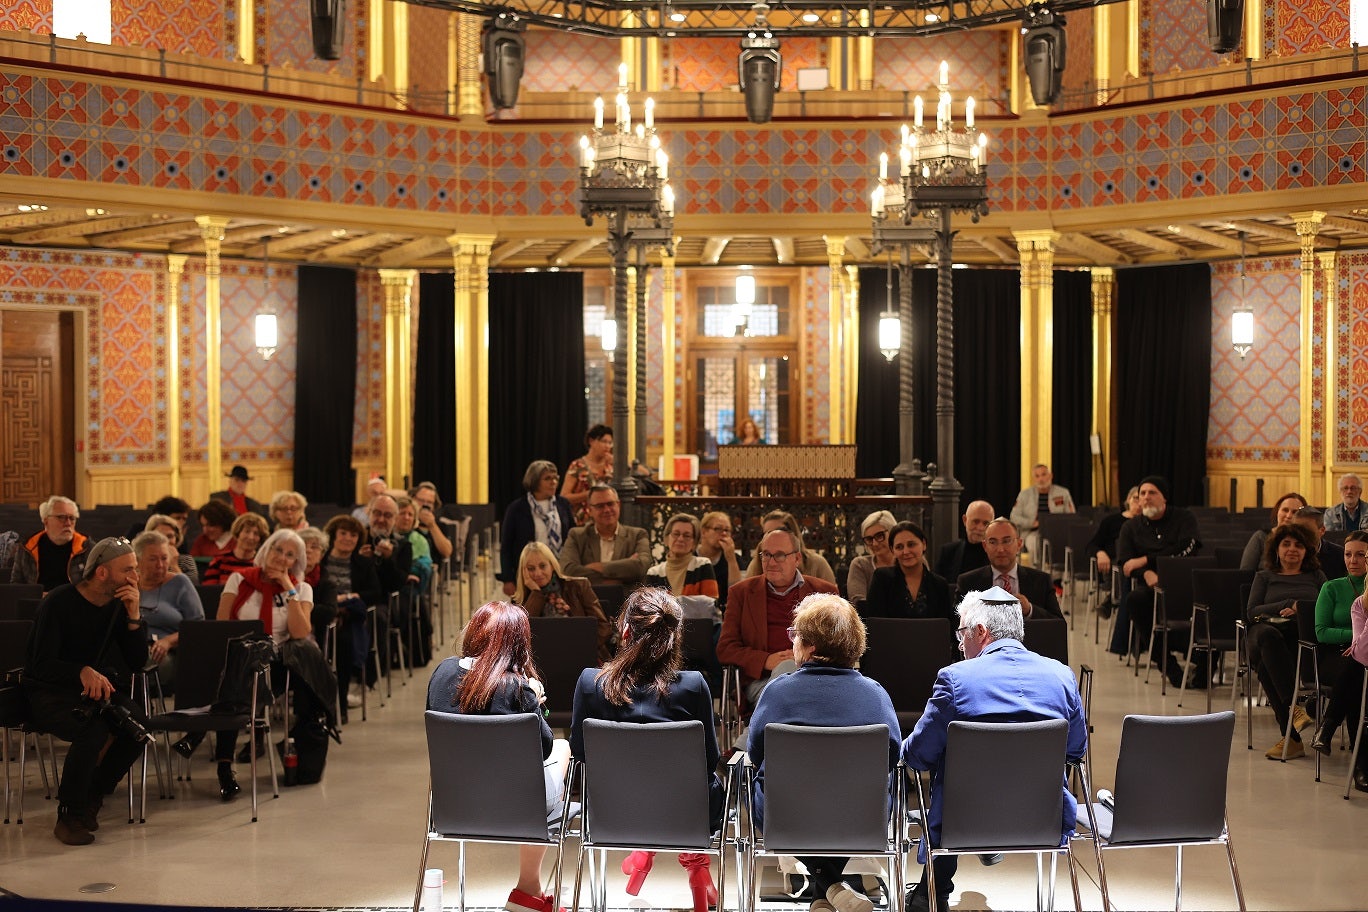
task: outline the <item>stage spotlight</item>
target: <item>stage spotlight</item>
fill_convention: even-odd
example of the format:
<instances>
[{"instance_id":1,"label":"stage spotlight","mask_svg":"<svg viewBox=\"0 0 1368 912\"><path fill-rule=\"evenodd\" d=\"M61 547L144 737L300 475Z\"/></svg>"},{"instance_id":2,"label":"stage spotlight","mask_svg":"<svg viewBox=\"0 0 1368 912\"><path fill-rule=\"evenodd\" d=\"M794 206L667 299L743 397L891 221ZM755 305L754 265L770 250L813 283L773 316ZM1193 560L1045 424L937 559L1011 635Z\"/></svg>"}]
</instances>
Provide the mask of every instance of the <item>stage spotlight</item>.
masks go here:
<instances>
[{"instance_id":1,"label":"stage spotlight","mask_svg":"<svg viewBox=\"0 0 1368 912\"><path fill-rule=\"evenodd\" d=\"M1038 106L1051 105L1057 101L1062 89L1062 80L1066 59L1066 45L1065 20L1062 15L1050 12L1048 8L1039 4L1033 4L1026 11L1023 29L1025 50L1025 66L1033 101Z\"/></svg>"},{"instance_id":2,"label":"stage spotlight","mask_svg":"<svg viewBox=\"0 0 1368 912\"><path fill-rule=\"evenodd\" d=\"M511 11L502 11L484 23L482 31L482 47L483 67L490 99L495 109L508 109L516 106L520 87L520 80L524 70L525 40L524 34L525 24Z\"/></svg>"},{"instance_id":3,"label":"stage spotlight","mask_svg":"<svg viewBox=\"0 0 1368 912\"><path fill-rule=\"evenodd\" d=\"M1228 53L1237 49L1241 41L1244 10L1244 0L1206 0L1208 37L1211 49L1218 54Z\"/></svg>"},{"instance_id":4,"label":"stage spotlight","mask_svg":"<svg viewBox=\"0 0 1368 912\"><path fill-rule=\"evenodd\" d=\"M310 4L313 46L315 55L318 59L339 60L342 54L344 42L345 10L345 0L309 0Z\"/></svg>"},{"instance_id":5,"label":"stage spotlight","mask_svg":"<svg viewBox=\"0 0 1368 912\"><path fill-rule=\"evenodd\" d=\"M760 124L770 122L773 110L775 93L780 84L782 62L779 49L780 43L769 30L748 32L747 36L741 39L741 51L738 63L739 81L743 94L747 116L750 122Z\"/></svg>"}]
</instances>

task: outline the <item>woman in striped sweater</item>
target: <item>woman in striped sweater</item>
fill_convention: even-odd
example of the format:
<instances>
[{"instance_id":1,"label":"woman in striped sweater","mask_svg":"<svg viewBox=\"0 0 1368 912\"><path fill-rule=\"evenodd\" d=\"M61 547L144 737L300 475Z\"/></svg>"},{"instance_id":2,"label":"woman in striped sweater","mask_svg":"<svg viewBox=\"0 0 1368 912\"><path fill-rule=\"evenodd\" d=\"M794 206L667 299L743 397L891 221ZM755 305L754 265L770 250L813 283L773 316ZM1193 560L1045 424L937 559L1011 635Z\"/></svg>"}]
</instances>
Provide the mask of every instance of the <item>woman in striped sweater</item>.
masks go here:
<instances>
[{"instance_id":1,"label":"woman in striped sweater","mask_svg":"<svg viewBox=\"0 0 1368 912\"><path fill-rule=\"evenodd\" d=\"M673 516L666 522L664 534L666 549L665 559L648 569L645 581L645 586L668 589L674 596L705 596L717 600L719 592L712 561L696 554L695 549L700 539L701 532L699 519L691 514L680 513Z\"/></svg>"}]
</instances>

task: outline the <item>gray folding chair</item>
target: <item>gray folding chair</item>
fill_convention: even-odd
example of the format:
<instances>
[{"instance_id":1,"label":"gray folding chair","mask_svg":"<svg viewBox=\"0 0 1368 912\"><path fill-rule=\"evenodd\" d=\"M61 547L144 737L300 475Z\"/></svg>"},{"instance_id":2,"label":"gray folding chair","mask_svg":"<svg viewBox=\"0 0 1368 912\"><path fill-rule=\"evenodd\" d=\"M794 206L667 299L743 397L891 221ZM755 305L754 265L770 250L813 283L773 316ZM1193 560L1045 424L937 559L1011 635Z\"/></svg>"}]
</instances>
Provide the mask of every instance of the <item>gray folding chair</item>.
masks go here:
<instances>
[{"instance_id":1,"label":"gray folding chair","mask_svg":"<svg viewBox=\"0 0 1368 912\"><path fill-rule=\"evenodd\" d=\"M952 622L945 618L913 619L870 618L865 621L868 632L866 652L859 663L861 672L881 685L891 697L904 738L912 732L930 697L939 671L959 658Z\"/></svg>"},{"instance_id":2,"label":"gray folding chair","mask_svg":"<svg viewBox=\"0 0 1368 912\"><path fill-rule=\"evenodd\" d=\"M744 840L746 863L741 874L746 909L754 912L757 902L756 858L771 856L875 856L887 859L886 884L889 909L901 909L906 847L904 777L901 764L889 770L889 729L883 724L843 727L818 727L772 724L765 726L764 831L756 831L754 817L748 814L750 827ZM747 763L744 796L748 802L753 793L755 771ZM814 801L824 808L839 809L839 813L814 813Z\"/></svg>"},{"instance_id":3,"label":"gray folding chair","mask_svg":"<svg viewBox=\"0 0 1368 912\"><path fill-rule=\"evenodd\" d=\"M1154 587L1154 610L1151 628L1151 645L1146 657L1146 669L1145 684L1149 683L1150 670L1154 667L1153 656L1153 637L1161 637L1164 662L1168 662L1170 633L1191 633L1192 573L1198 569L1216 569L1215 556L1192 556L1188 557L1158 557L1154 565L1159 577L1159 585ZM1161 695L1166 695L1168 679L1161 667Z\"/></svg>"},{"instance_id":4,"label":"gray folding chair","mask_svg":"<svg viewBox=\"0 0 1368 912\"><path fill-rule=\"evenodd\" d=\"M572 908L577 910L586 858L589 862L591 907L598 912L606 909L606 851L611 850L685 852L716 854L719 860L717 882L719 912L725 904L725 878L727 847L737 848L735 836L726 835L732 800L729 779L720 829L714 831L709 820L710 801L704 723L699 720L643 724L589 720L583 723L584 760L571 762L571 784L578 779L582 798L581 845L577 861Z\"/></svg>"},{"instance_id":5,"label":"gray folding chair","mask_svg":"<svg viewBox=\"0 0 1368 912\"><path fill-rule=\"evenodd\" d=\"M1368 726L1368 674L1364 674L1362 683L1359 707L1359 717L1356 724L1356 735L1353 739L1353 746L1346 778L1344 798L1349 800L1353 781L1353 775L1356 768L1365 730Z\"/></svg>"},{"instance_id":6,"label":"gray folding chair","mask_svg":"<svg viewBox=\"0 0 1368 912\"><path fill-rule=\"evenodd\" d=\"M556 848L553 896L560 896L566 806L557 821L548 819L540 726L536 714L472 715L426 711L425 716L430 775L428 820L421 853L413 909L418 912L432 841L453 841L459 844L457 885L458 909L465 910L466 842L546 845Z\"/></svg>"},{"instance_id":7,"label":"gray folding chair","mask_svg":"<svg viewBox=\"0 0 1368 912\"><path fill-rule=\"evenodd\" d=\"M569 728L571 721L575 687L584 668L598 667L598 621L592 617L573 617L541 616L529 618L532 654L545 688L549 724L555 728Z\"/></svg>"},{"instance_id":8,"label":"gray folding chair","mask_svg":"<svg viewBox=\"0 0 1368 912\"><path fill-rule=\"evenodd\" d=\"M1243 661L1236 624L1243 617L1245 604L1240 599L1241 590L1253 581L1254 571L1243 571L1238 569L1200 569L1192 571L1193 589L1193 600L1190 637L1186 660L1191 665L1194 652L1206 653L1210 670L1215 658L1229 652L1236 657L1236 681L1241 681ZM1212 712L1211 691L1214 684L1208 680L1206 703L1206 712ZM1177 706L1182 707L1187 683L1186 676L1179 692ZM1232 708L1238 695L1236 688L1232 687Z\"/></svg>"},{"instance_id":9,"label":"gray folding chair","mask_svg":"<svg viewBox=\"0 0 1368 912\"><path fill-rule=\"evenodd\" d=\"M1088 819L1098 845L1099 877L1104 912L1111 909L1102 856L1104 850L1174 846L1176 851L1175 874L1175 912L1181 911L1183 849L1193 845L1224 844L1239 910L1246 909L1226 816L1228 762L1234 727L1234 712L1227 712L1190 716L1159 716L1129 715L1124 718L1115 781L1113 803L1091 802L1087 805Z\"/></svg>"},{"instance_id":10,"label":"gray folding chair","mask_svg":"<svg viewBox=\"0 0 1368 912\"><path fill-rule=\"evenodd\" d=\"M1068 725L1067 720L1055 719L1032 722L950 722L942 776L942 819L939 845L927 847L928 895L932 912L938 907L933 859L946 855L1034 854L1037 862L1037 909L1053 909L1058 855L1063 854L1068 864L1076 909L1082 909L1071 841L1061 839ZM930 819L920 776L914 776L922 822ZM1051 857L1047 892L1043 863L1045 854ZM997 783L996 787L985 788L985 783Z\"/></svg>"}]
</instances>

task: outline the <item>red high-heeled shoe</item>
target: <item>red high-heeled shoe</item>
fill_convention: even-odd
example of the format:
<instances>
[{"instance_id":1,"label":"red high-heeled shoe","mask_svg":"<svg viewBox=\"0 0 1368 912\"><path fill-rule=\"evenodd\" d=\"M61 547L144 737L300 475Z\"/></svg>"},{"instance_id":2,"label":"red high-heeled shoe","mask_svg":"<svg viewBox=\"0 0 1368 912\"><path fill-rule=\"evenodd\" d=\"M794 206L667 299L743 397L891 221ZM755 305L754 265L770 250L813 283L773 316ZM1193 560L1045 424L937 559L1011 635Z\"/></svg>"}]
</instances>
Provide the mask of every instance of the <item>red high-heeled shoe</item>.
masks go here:
<instances>
[{"instance_id":1,"label":"red high-heeled shoe","mask_svg":"<svg viewBox=\"0 0 1368 912\"><path fill-rule=\"evenodd\" d=\"M655 852L633 851L623 861L621 867L622 873L628 876L627 884L625 889L628 894L634 896L638 894L645 880L651 871L655 854Z\"/></svg>"},{"instance_id":2,"label":"red high-heeled shoe","mask_svg":"<svg viewBox=\"0 0 1368 912\"><path fill-rule=\"evenodd\" d=\"M709 907L718 907L718 894L710 873L710 857L702 853L681 853L678 857L680 864L687 870L690 889L692 894L694 912L708 912Z\"/></svg>"}]
</instances>

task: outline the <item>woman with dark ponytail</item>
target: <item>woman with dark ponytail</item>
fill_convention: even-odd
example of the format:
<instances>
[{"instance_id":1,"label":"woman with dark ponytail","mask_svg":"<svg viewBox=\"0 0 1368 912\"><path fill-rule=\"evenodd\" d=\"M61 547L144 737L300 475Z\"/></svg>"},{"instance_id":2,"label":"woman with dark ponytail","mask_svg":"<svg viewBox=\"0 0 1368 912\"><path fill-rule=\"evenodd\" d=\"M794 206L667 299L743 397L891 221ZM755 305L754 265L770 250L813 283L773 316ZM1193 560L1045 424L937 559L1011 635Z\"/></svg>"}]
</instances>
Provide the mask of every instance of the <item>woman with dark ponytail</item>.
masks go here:
<instances>
[{"instance_id":1,"label":"woman with dark ponytail","mask_svg":"<svg viewBox=\"0 0 1368 912\"><path fill-rule=\"evenodd\" d=\"M587 719L644 724L648 723L697 720L703 723L705 735L705 769L710 788L711 821L715 829L721 822L723 787L714 772L720 758L715 733L711 694L702 673L682 669L683 613L674 598L664 589L647 588L634 591L626 600L618 622L622 641L616 656L601 669L584 669L574 695L570 749L575 759L584 760L583 723ZM688 872L694 912L707 912L709 906L717 906L717 893L709 871L710 856L702 853L680 853L679 862ZM636 896L652 867L654 852L632 852L622 864L623 873L628 875L627 892Z\"/></svg>"}]
</instances>

